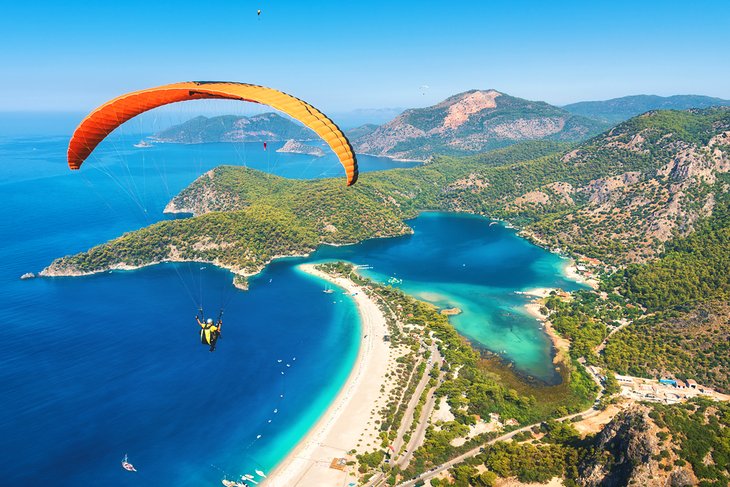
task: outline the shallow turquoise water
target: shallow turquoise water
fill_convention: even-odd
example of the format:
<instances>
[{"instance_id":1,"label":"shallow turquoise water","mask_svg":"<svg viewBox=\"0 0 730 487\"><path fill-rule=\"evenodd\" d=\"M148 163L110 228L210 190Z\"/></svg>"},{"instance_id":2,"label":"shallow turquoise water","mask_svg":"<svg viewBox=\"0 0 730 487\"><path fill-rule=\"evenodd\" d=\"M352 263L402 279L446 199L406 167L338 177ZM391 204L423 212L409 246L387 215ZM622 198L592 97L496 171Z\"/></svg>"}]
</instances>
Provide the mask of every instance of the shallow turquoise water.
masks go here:
<instances>
[{"instance_id":1,"label":"shallow turquoise water","mask_svg":"<svg viewBox=\"0 0 730 487\"><path fill-rule=\"evenodd\" d=\"M391 239L377 239L346 247L326 247L317 252L313 258L328 259L349 259L356 263L371 266L363 274L385 284L392 276L403 281L399 286L407 293L443 308L456 306L462 310L462 314L451 317L452 322L461 333L473 341L513 362L520 371L548 383L561 380L552 365L552 345L534 318L528 316L524 307L529 298L515 292L542 287L558 287L568 290L578 289L579 285L565 278L562 271L567 261L516 236L515 231L478 216L437 213L425 213L410 223L416 232L412 235Z\"/></svg>"}]
</instances>

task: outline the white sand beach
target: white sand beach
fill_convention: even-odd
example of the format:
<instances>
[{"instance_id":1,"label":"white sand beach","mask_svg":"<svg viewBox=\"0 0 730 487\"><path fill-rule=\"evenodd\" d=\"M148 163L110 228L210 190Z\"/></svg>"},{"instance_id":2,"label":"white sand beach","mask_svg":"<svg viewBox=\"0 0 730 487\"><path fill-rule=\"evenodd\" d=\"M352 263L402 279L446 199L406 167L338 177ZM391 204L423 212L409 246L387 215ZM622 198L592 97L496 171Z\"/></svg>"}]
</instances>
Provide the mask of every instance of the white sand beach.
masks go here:
<instances>
[{"instance_id":1,"label":"white sand beach","mask_svg":"<svg viewBox=\"0 0 730 487\"><path fill-rule=\"evenodd\" d=\"M339 277L335 278L318 270L311 264L304 264L299 267L303 271L329 281L345 290L354 297L362 322L360 349L353 369L345 384L331 405L315 425L288 456L276 467L262 485L269 487L300 487L345 486L356 479L349 472L329 467L334 458L344 458L348 451L357 448L358 452L369 450L365 445L376 442L377 428L373 427L372 411L377 399L382 395L381 386L388 388L386 376L392 357L389 345L383 338L388 332L385 318L375 301L351 280ZM362 448L357 447L358 443L363 444Z\"/></svg>"}]
</instances>

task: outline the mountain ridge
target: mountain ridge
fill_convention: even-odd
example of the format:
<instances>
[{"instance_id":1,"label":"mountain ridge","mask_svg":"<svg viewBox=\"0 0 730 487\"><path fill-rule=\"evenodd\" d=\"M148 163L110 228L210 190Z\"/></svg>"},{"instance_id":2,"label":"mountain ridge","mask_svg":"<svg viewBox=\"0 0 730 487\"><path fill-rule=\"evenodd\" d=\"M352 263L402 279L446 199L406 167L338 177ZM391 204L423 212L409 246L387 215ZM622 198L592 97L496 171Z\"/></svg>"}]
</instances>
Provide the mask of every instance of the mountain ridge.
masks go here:
<instances>
[{"instance_id":1,"label":"mountain ridge","mask_svg":"<svg viewBox=\"0 0 730 487\"><path fill-rule=\"evenodd\" d=\"M514 97L493 89L483 90L474 89L454 95L432 106L421 108L408 109L391 121L365 133L352 141L355 150L360 153L403 159L424 160L434 155L467 155L506 146L521 141L542 139L573 142L583 140L604 130L607 125L566 111L542 101L532 101Z\"/></svg>"},{"instance_id":2,"label":"mountain ridge","mask_svg":"<svg viewBox=\"0 0 730 487\"><path fill-rule=\"evenodd\" d=\"M225 115L213 117L199 116L161 131L150 137L152 141L160 143L173 143L192 144L222 142L249 142L282 141L290 139L304 140L317 138L315 134L308 129L284 117L272 112L248 116Z\"/></svg>"},{"instance_id":3,"label":"mountain ridge","mask_svg":"<svg viewBox=\"0 0 730 487\"><path fill-rule=\"evenodd\" d=\"M607 123L614 124L627 120L633 117L649 111L670 109L675 110L685 110L693 108L700 109L715 106L730 106L730 100L700 95L673 95L669 96L647 95L633 95L605 100L591 101L582 101L562 106L562 108L574 114L583 116Z\"/></svg>"}]
</instances>

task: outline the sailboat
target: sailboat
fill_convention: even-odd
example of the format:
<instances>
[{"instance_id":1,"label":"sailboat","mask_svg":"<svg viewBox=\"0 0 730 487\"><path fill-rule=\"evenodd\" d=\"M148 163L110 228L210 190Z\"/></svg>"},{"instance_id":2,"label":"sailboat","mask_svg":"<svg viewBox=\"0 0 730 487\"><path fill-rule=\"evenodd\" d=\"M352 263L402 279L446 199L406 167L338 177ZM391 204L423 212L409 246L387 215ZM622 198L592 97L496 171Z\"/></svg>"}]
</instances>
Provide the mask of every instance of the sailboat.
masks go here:
<instances>
[{"instance_id":1,"label":"sailboat","mask_svg":"<svg viewBox=\"0 0 730 487\"><path fill-rule=\"evenodd\" d=\"M132 472L137 472L136 468L130 463L128 461L128 456L126 453L123 460L121 463L122 467L126 470Z\"/></svg>"}]
</instances>

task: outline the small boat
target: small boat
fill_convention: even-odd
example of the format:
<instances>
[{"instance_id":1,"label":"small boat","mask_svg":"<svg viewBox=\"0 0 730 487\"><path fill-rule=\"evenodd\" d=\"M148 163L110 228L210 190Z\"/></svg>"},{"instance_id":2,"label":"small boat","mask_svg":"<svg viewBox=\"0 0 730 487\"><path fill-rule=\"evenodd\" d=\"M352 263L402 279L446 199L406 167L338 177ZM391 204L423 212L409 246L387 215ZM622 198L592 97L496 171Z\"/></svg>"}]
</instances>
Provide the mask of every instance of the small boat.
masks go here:
<instances>
[{"instance_id":1,"label":"small boat","mask_svg":"<svg viewBox=\"0 0 730 487\"><path fill-rule=\"evenodd\" d=\"M490 222L489 226L492 227L490 226L498 225L498 222L494 221Z\"/></svg>"},{"instance_id":2,"label":"small boat","mask_svg":"<svg viewBox=\"0 0 730 487\"><path fill-rule=\"evenodd\" d=\"M327 294L331 294L335 291L333 289L328 286L327 285L323 291L323 293Z\"/></svg>"},{"instance_id":3,"label":"small boat","mask_svg":"<svg viewBox=\"0 0 730 487\"><path fill-rule=\"evenodd\" d=\"M128 456L126 453L123 460L121 463L122 467L126 470L132 472L137 472L136 468L130 463L128 461Z\"/></svg>"},{"instance_id":4,"label":"small boat","mask_svg":"<svg viewBox=\"0 0 730 487\"><path fill-rule=\"evenodd\" d=\"M241 482L237 482L230 480L226 479L222 479L222 484L226 487L247 487L247 484Z\"/></svg>"},{"instance_id":5,"label":"small boat","mask_svg":"<svg viewBox=\"0 0 730 487\"><path fill-rule=\"evenodd\" d=\"M261 477L266 478L266 476L263 471L259 470L255 470L255 473Z\"/></svg>"},{"instance_id":6,"label":"small boat","mask_svg":"<svg viewBox=\"0 0 730 487\"><path fill-rule=\"evenodd\" d=\"M133 146L136 148L149 148L154 146L148 142L144 140L142 140Z\"/></svg>"}]
</instances>

